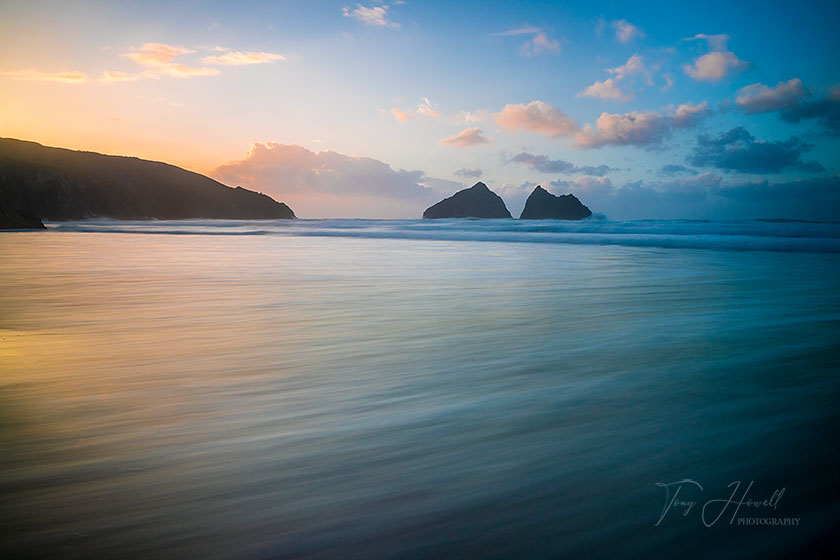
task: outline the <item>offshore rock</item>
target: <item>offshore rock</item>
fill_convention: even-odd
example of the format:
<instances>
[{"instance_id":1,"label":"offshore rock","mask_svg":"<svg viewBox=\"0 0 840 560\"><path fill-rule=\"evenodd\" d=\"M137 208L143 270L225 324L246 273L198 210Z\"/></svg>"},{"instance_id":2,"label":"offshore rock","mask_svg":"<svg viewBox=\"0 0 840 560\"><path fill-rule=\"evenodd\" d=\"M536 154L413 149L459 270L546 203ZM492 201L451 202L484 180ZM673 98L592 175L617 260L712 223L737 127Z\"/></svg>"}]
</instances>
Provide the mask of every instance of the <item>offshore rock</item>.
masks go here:
<instances>
[{"instance_id":1,"label":"offshore rock","mask_svg":"<svg viewBox=\"0 0 840 560\"><path fill-rule=\"evenodd\" d=\"M478 182L473 187L462 190L426 209L423 215L423 219L450 218L512 218L501 197L494 193L483 182Z\"/></svg>"}]
</instances>

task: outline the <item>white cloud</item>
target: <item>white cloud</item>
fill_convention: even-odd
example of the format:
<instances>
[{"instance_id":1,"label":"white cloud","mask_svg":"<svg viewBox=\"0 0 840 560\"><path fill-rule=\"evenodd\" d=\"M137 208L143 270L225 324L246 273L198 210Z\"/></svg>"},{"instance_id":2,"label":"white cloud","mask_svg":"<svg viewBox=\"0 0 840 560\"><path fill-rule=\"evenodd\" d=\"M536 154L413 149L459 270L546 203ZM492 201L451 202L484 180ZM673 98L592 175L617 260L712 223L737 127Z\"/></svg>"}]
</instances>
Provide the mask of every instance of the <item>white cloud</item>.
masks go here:
<instances>
[{"instance_id":1,"label":"white cloud","mask_svg":"<svg viewBox=\"0 0 840 560\"><path fill-rule=\"evenodd\" d=\"M372 158L345 155L331 151L314 152L296 144L253 143L247 155L242 159L223 164L211 172L212 177L232 186L239 185L263 192L290 205L299 217L419 217L425 207L439 199L442 193L463 188L460 183L428 177L420 170L396 170L384 162Z\"/></svg>"},{"instance_id":2,"label":"white cloud","mask_svg":"<svg viewBox=\"0 0 840 560\"><path fill-rule=\"evenodd\" d=\"M399 29L399 24L389 20L388 15L389 5L367 7L357 3L357 7L352 9L346 6L342 10L343 16L355 19L365 25L376 27Z\"/></svg>"},{"instance_id":3,"label":"white cloud","mask_svg":"<svg viewBox=\"0 0 840 560\"><path fill-rule=\"evenodd\" d=\"M761 113L784 109L795 106L802 99L808 96L808 92L804 88L801 80L796 77L786 82L779 82L773 89L761 83L752 84L738 90L736 98L736 105L748 113Z\"/></svg>"},{"instance_id":4,"label":"white cloud","mask_svg":"<svg viewBox=\"0 0 840 560\"><path fill-rule=\"evenodd\" d=\"M622 19L617 21L612 22L612 25L615 29L615 36L616 40L624 44L627 44L635 38L645 38L645 33L640 28Z\"/></svg>"},{"instance_id":5,"label":"white cloud","mask_svg":"<svg viewBox=\"0 0 840 560\"><path fill-rule=\"evenodd\" d=\"M704 34L698 34L692 37L684 39L684 41L701 40L706 41L710 50L717 51L726 51L727 44L730 36L723 34L712 35Z\"/></svg>"},{"instance_id":6,"label":"white cloud","mask_svg":"<svg viewBox=\"0 0 840 560\"><path fill-rule=\"evenodd\" d=\"M492 36L508 36L531 35L532 37L523 44L520 49L520 53L524 56L532 56L545 53L560 54L560 45L558 40L550 38L547 33L536 27L527 25L522 27L492 34Z\"/></svg>"},{"instance_id":7,"label":"white cloud","mask_svg":"<svg viewBox=\"0 0 840 560\"><path fill-rule=\"evenodd\" d=\"M716 51L698 57L691 65L684 65L683 69L689 76L698 81L702 81L717 82L731 74L741 71L748 66L748 63L740 59L733 53L729 51L720 52Z\"/></svg>"},{"instance_id":8,"label":"white cloud","mask_svg":"<svg viewBox=\"0 0 840 560\"><path fill-rule=\"evenodd\" d=\"M460 111L455 117L455 122L463 124L469 124L481 122L488 119L490 116L490 112L483 109L476 111Z\"/></svg>"},{"instance_id":9,"label":"white cloud","mask_svg":"<svg viewBox=\"0 0 840 560\"><path fill-rule=\"evenodd\" d=\"M667 73L662 76L665 80L665 84L662 86L661 91L667 91L671 89L673 87L674 83L673 77L669 74L668 75Z\"/></svg>"},{"instance_id":10,"label":"white cloud","mask_svg":"<svg viewBox=\"0 0 840 560\"><path fill-rule=\"evenodd\" d=\"M483 136L483 131L479 128L475 127L473 128L466 129L457 134L447 138L440 140L440 144L463 147L467 147L482 144L486 144L492 142L492 139Z\"/></svg>"},{"instance_id":11,"label":"white cloud","mask_svg":"<svg viewBox=\"0 0 840 560\"><path fill-rule=\"evenodd\" d=\"M510 130L523 130L545 134L551 136L571 136L580 129L574 120L557 108L541 101L537 100L526 105L518 104L509 104L504 107L501 112L495 114L494 116L499 125Z\"/></svg>"}]
</instances>

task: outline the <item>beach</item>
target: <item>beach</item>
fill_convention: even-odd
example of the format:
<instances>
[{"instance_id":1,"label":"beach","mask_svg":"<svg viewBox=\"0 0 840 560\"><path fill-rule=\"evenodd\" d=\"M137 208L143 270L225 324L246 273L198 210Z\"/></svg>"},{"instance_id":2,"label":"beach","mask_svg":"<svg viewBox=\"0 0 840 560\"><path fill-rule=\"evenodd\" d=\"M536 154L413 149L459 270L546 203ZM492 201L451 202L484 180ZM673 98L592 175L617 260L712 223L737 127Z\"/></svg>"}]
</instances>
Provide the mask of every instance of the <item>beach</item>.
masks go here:
<instances>
[{"instance_id":1,"label":"beach","mask_svg":"<svg viewBox=\"0 0 840 560\"><path fill-rule=\"evenodd\" d=\"M531 557L647 558L653 556L764 558L789 554L829 537L840 511L836 479L840 327L840 225L797 222L602 221L525 223L511 220L317 220L234 222L193 220L180 222L51 222L46 232L0 233L0 485L4 499L0 511L9 557L240 558ZM736 492L760 505L718 502ZM763 526L739 519L798 519ZM685 479L677 502L666 491Z\"/></svg>"}]
</instances>

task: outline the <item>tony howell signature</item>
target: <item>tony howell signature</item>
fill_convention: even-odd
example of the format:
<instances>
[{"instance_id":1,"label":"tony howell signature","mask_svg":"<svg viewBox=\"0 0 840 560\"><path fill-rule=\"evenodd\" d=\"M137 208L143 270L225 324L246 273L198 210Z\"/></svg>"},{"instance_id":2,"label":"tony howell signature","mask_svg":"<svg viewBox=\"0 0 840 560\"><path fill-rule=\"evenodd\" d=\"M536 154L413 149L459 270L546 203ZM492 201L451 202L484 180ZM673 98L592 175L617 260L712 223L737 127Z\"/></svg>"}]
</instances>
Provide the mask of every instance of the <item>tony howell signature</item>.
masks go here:
<instances>
[{"instance_id":1,"label":"tony howell signature","mask_svg":"<svg viewBox=\"0 0 840 560\"><path fill-rule=\"evenodd\" d=\"M758 510L776 510L785 492L785 488L775 489L772 494L764 499L755 499L748 497L755 481L750 481L741 493L742 481L734 481L726 487L732 489L728 497L711 499L698 506L698 500L690 498L705 491L697 481L690 479L684 479L679 481L667 483L658 482L655 484L665 490L665 504L655 526L659 526L668 513L673 510L686 518L695 507L699 507L701 520L706 527L712 527L722 518L727 511L731 511L730 525L734 524L737 518L739 525L799 525L799 518L739 518L738 513L742 510L754 512ZM750 523L756 519L773 521L769 523Z\"/></svg>"}]
</instances>

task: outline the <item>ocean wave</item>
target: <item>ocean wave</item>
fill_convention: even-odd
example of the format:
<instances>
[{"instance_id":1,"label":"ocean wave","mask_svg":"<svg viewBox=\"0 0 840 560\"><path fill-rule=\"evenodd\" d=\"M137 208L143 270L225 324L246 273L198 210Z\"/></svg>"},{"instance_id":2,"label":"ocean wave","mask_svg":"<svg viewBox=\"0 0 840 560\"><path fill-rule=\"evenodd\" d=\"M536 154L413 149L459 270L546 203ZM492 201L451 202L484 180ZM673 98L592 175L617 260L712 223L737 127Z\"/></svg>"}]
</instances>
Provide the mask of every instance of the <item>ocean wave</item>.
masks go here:
<instances>
[{"instance_id":1,"label":"ocean wave","mask_svg":"<svg viewBox=\"0 0 840 560\"><path fill-rule=\"evenodd\" d=\"M497 220L385 220L326 219L322 220L276 220L242 221L230 220L124 221L98 220L75 222L48 222L48 230L60 232L165 235L226 235L245 236L258 235L446 241L599 245L717 250L840 253L840 224L772 219L719 221L685 220L639 220L629 221L585 220L577 222L550 220L541 221Z\"/></svg>"}]
</instances>

